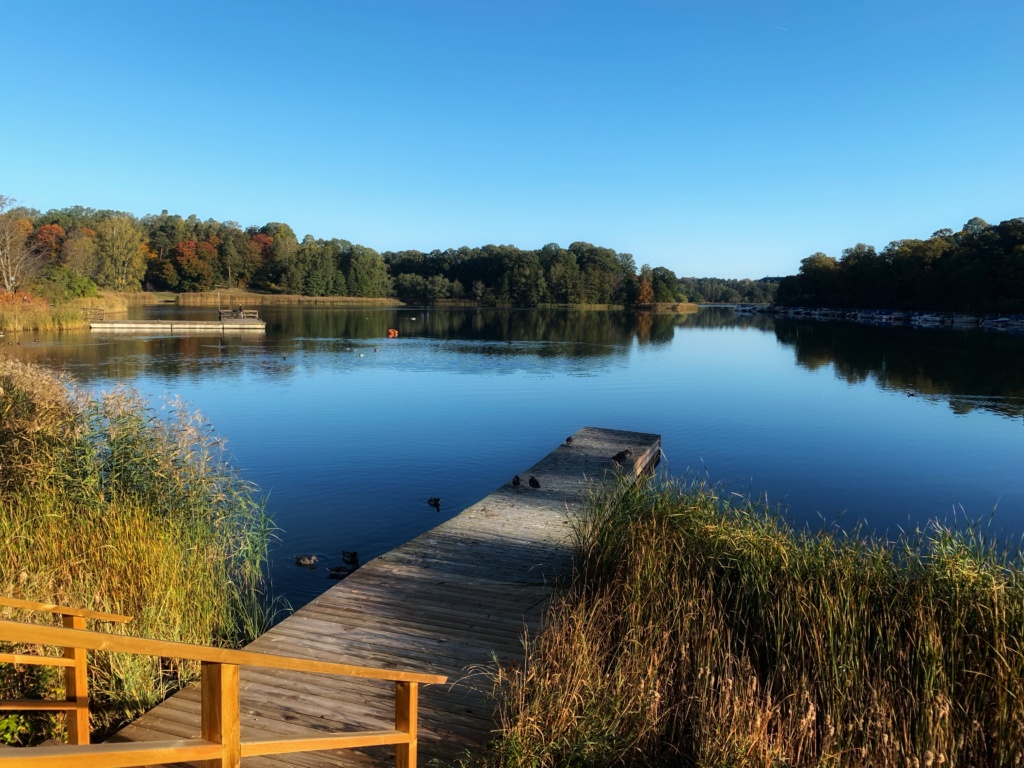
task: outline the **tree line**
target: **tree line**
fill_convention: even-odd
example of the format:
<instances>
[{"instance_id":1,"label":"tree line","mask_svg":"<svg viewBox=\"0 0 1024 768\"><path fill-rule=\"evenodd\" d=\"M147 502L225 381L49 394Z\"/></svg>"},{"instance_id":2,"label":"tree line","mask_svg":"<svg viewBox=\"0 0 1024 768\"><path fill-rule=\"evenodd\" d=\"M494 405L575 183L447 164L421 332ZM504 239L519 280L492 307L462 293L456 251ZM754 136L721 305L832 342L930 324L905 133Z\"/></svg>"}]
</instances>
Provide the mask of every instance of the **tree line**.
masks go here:
<instances>
[{"instance_id":1,"label":"tree line","mask_svg":"<svg viewBox=\"0 0 1024 768\"><path fill-rule=\"evenodd\" d=\"M774 277L765 277L758 280L681 277L679 281L680 292L687 301L698 303L739 303L764 304L773 302L780 278Z\"/></svg>"},{"instance_id":2,"label":"tree line","mask_svg":"<svg viewBox=\"0 0 1024 768\"><path fill-rule=\"evenodd\" d=\"M1024 218L1014 218L993 226L975 216L957 232L947 229L938 230L928 239L908 239L893 241L878 253L873 246L860 243L844 250L840 260L819 252L802 260L799 274L781 279L775 302L788 306L918 310L948 312L1006 313L1024 311Z\"/></svg>"},{"instance_id":3,"label":"tree line","mask_svg":"<svg viewBox=\"0 0 1024 768\"><path fill-rule=\"evenodd\" d=\"M483 305L529 307L544 304L614 304L633 305L680 301L683 296L676 274L664 267L636 266L633 255L577 241L565 248L553 243L536 250L524 250L511 245L489 245L423 252L412 250L382 252L341 239L319 239L307 234L301 241L286 223L275 222L243 228L235 222L174 215L167 212L138 218L125 212L75 206L43 212L14 205L15 200L0 198L0 289L15 291L34 281L34 285L55 295L79 292L89 283L118 291L161 290L180 292L206 291L221 287L315 296L394 297L407 302L472 301Z\"/></svg>"}]
</instances>

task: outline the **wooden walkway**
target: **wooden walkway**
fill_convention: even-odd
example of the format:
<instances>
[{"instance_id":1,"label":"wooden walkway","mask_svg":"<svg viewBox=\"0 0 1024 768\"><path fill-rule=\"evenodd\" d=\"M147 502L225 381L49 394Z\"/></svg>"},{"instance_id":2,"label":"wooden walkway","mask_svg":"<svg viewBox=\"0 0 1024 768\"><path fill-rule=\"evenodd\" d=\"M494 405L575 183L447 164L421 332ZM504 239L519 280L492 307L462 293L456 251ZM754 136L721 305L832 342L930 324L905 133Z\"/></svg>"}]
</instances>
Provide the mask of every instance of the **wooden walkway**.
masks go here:
<instances>
[{"instance_id":1,"label":"wooden walkway","mask_svg":"<svg viewBox=\"0 0 1024 768\"><path fill-rule=\"evenodd\" d=\"M217 321L191 320L97 320L90 322L90 331L117 333L157 333L176 334L242 332L265 332L266 326L265 321L257 318L225 318Z\"/></svg>"},{"instance_id":2,"label":"wooden walkway","mask_svg":"<svg viewBox=\"0 0 1024 768\"><path fill-rule=\"evenodd\" d=\"M588 483L610 479L619 469L611 457L628 447L633 455L622 463L622 471L641 473L657 464L661 439L656 435L585 427L534 466L520 471L521 486L507 484L451 520L372 561L254 641L246 650L448 675L450 684L420 687L419 764L426 766L433 759L451 761L480 748L491 738L493 709L486 669L496 657L504 662L522 658L521 636L525 627L537 631L554 583L569 572L572 559L566 510L579 509ZM243 669L241 691L242 734L312 735L326 729L393 727L393 690L388 684L270 670ZM199 690L190 688L170 698L115 736L111 741L144 741L197 736L199 725ZM371 748L359 751L305 753L243 760L250 767L293 765L304 767L393 764L391 748ZM532 475L541 482L539 490L527 486Z\"/></svg>"}]
</instances>

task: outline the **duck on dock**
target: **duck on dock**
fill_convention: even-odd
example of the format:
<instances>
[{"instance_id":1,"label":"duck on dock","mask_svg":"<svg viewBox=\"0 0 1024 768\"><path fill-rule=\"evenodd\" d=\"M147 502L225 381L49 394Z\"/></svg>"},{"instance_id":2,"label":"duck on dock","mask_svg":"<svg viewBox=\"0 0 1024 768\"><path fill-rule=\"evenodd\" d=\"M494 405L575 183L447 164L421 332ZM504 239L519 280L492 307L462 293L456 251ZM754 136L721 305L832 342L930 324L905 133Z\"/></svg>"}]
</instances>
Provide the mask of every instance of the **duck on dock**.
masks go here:
<instances>
[{"instance_id":1,"label":"duck on dock","mask_svg":"<svg viewBox=\"0 0 1024 768\"><path fill-rule=\"evenodd\" d=\"M632 456L632 451L627 448L615 454L612 459L616 464L620 464L628 459Z\"/></svg>"},{"instance_id":2,"label":"duck on dock","mask_svg":"<svg viewBox=\"0 0 1024 768\"><path fill-rule=\"evenodd\" d=\"M535 489L539 489L541 486L539 481L535 476L531 476L528 481L531 488Z\"/></svg>"},{"instance_id":3,"label":"duck on dock","mask_svg":"<svg viewBox=\"0 0 1024 768\"><path fill-rule=\"evenodd\" d=\"M519 475L515 475L511 481L511 485L514 487L520 487L521 483L521 480Z\"/></svg>"}]
</instances>

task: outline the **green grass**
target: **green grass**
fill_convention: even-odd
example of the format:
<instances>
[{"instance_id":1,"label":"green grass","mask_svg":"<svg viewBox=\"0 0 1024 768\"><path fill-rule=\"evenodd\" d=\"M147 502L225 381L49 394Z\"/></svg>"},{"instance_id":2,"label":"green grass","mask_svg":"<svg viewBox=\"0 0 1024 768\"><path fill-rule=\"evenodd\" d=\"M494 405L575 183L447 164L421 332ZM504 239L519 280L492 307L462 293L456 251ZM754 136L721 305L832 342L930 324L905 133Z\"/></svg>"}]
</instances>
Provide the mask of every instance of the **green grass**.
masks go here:
<instances>
[{"instance_id":1,"label":"green grass","mask_svg":"<svg viewBox=\"0 0 1024 768\"><path fill-rule=\"evenodd\" d=\"M36 367L0 358L0 591L7 596L132 615L136 619L127 625L95 625L100 630L193 643L237 646L259 633L270 622L263 582L263 565L272 528L254 488L240 479L226 462L221 443L203 420L178 401L167 402L162 412L153 411L135 392L123 388L96 397ZM127 655L90 653L93 729L104 735L199 676L197 665ZM0 664L0 698L62 696L60 671ZM14 737L29 742L60 734L63 724L54 716L17 716L28 731ZM51 621L50 617L5 610L6 616L29 621ZM21 648L18 652L37 653L39 648Z\"/></svg>"},{"instance_id":2,"label":"green grass","mask_svg":"<svg viewBox=\"0 0 1024 768\"><path fill-rule=\"evenodd\" d=\"M551 608L543 634L526 640L526 662L496 672L502 734L483 761L496 766L593 766L632 765L759 766L1016 766L1024 763L1024 588L1018 561L989 543L976 529L961 534L937 524L896 542L796 532L760 504L720 496L715 487L621 487L594 500L593 509L576 524L580 559L571 584Z\"/></svg>"}]
</instances>

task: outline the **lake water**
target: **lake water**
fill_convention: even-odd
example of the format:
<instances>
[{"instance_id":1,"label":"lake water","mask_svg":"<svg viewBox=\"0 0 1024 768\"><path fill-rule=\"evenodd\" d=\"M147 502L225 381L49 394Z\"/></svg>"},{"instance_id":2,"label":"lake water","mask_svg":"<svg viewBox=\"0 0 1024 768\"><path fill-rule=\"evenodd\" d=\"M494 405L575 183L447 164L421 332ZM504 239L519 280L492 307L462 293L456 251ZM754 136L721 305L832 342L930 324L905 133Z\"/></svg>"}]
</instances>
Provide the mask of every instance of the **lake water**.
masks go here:
<instances>
[{"instance_id":1,"label":"lake water","mask_svg":"<svg viewBox=\"0 0 1024 768\"><path fill-rule=\"evenodd\" d=\"M266 335L161 337L88 334L7 334L5 353L69 372L81 382L101 389L127 382L156 401L165 394L178 395L201 411L224 438L242 474L268 494L268 507L281 531L273 555L273 583L297 607L331 585L325 567L314 571L294 566L294 554L316 553L330 565L339 564L342 550L357 551L364 562L453 516L541 458L583 425L662 434L665 457L661 471L705 477L732 490L782 504L796 524L852 526L860 521L876 532L918 526L930 519L980 519L993 515L993 530L1015 539L1024 529L1024 338L992 331L898 328L737 316L727 309L704 309L694 315L634 315L601 312L263 307ZM141 307L133 316L216 318L211 308ZM430 495L442 498L440 513L426 504ZM399 329L399 339L386 339L387 328Z\"/></svg>"}]
</instances>

